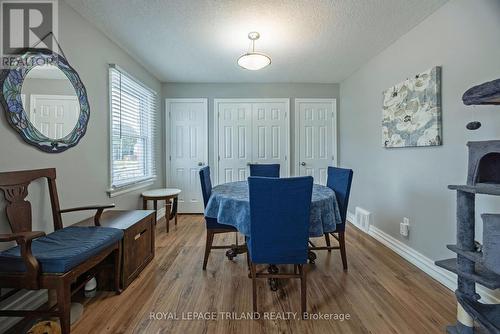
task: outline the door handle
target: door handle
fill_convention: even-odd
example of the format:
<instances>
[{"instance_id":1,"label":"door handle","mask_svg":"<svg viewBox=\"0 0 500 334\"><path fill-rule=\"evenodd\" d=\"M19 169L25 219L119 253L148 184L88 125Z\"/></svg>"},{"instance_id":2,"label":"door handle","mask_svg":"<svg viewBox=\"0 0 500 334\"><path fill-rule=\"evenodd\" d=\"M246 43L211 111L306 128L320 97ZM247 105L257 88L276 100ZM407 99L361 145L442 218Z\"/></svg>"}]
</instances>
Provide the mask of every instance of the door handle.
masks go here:
<instances>
[{"instance_id":1,"label":"door handle","mask_svg":"<svg viewBox=\"0 0 500 334\"><path fill-rule=\"evenodd\" d=\"M198 162L198 166L202 166L205 164L202 162Z\"/></svg>"},{"instance_id":2,"label":"door handle","mask_svg":"<svg viewBox=\"0 0 500 334\"><path fill-rule=\"evenodd\" d=\"M307 164L305 162L300 162L302 163L299 165L304 166Z\"/></svg>"},{"instance_id":3,"label":"door handle","mask_svg":"<svg viewBox=\"0 0 500 334\"><path fill-rule=\"evenodd\" d=\"M250 166L251 164L251 162L247 162L247 164L245 165Z\"/></svg>"}]
</instances>

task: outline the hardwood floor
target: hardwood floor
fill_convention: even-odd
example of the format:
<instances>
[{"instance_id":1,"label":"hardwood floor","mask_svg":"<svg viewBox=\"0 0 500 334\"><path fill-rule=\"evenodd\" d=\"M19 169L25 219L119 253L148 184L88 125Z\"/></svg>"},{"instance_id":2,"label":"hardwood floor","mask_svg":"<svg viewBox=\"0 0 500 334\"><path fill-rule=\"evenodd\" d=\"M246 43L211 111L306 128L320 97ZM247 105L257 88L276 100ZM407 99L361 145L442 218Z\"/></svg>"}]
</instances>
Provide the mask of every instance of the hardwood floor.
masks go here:
<instances>
[{"instance_id":1,"label":"hardwood floor","mask_svg":"<svg viewBox=\"0 0 500 334\"><path fill-rule=\"evenodd\" d=\"M252 312L251 291L251 281L247 276L246 255L240 255L232 262L225 257L225 250L212 250L206 272L202 271L205 231L202 215L180 215L177 227L166 236L164 223L157 224L156 247L156 257L134 282L119 296L106 292L101 292L87 302L83 316L72 328L72 333L184 333L380 333L444 333L446 325L454 322L456 306L453 293L370 237L348 225L346 237L349 272L343 272L339 252L318 251L316 265L308 267L308 312L319 314L349 314L350 320L282 320L278 319L242 320L223 320L221 312L233 312L241 318L242 313ZM259 312L272 312L280 316L284 312L300 312L300 288L298 280L287 280L284 287L276 292L269 291L266 280L260 280L258 288ZM215 312L218 320L181 320L191 315L187 312ZM215 243L234 243L234 233L223 236L216 236ZM178 320L150 319L150 313L155 313L157 318L177 315Z\"/></svg>"}]
</instances>

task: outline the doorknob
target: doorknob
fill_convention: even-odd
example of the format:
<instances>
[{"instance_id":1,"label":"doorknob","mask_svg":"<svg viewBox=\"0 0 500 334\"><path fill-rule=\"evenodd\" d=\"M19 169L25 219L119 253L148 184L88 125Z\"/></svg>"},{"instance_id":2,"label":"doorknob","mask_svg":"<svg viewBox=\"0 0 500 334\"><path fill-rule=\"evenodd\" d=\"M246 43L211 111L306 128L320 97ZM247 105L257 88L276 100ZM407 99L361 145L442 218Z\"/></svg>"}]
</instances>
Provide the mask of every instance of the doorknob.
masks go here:
<instances>
[{"instance_id":1,"label":"doorknob","mask_svg":"<svg viewBox=\"0 0 500 334\"><path fill-rule=\"evenodd\" d=\"M198 166L202 166L205 164L202 162L198 162Z\"/></svg>"},{"instance_id":2,"label":"doorknob","mask_svg":"<svg viewBox=\"0 0 500 334\"><path fill-rule=\"evenodd\" d=\"M245 165L250 166L251 164L251 162L247 162L247 164Z\"/></svg>"},{"instance_id":3,"label":"doorknob","mask_svg":"<svg viewBox=\"0 0 500 334\"><path fill-rule=\"evenodd\" d=\"M305 166L307 164L305 162L301 162L301 166Z\"/></svg>"}]
</instances>

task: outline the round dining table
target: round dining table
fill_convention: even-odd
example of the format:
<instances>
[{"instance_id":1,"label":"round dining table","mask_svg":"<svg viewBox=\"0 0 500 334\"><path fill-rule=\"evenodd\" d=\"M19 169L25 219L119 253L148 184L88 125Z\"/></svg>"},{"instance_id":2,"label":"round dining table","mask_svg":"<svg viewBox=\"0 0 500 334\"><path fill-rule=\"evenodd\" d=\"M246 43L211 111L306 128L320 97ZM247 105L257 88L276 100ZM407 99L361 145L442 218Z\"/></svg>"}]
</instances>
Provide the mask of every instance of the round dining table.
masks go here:
<instances>
[{"instance_id":1,"label":"round dining table","mask_svg":"<svg viewBox=\"0 0 500 334\"><path fill-rule=\"evenodd\" d=\"M216 218L220 224L230 225L236 227L239 232L246 236L250 237L250 209L248 185L248 181L237 181L218 185L213 188L211 196L207 204L205 212L205 217ZM312 193L309 232L309 237L321 237L325 233L335 231L336 224L341 224L340 213L334 191L327 187L319 184L314 184ZM300 203L295 204L300 205Z\"/></svg>"}]
</instances>

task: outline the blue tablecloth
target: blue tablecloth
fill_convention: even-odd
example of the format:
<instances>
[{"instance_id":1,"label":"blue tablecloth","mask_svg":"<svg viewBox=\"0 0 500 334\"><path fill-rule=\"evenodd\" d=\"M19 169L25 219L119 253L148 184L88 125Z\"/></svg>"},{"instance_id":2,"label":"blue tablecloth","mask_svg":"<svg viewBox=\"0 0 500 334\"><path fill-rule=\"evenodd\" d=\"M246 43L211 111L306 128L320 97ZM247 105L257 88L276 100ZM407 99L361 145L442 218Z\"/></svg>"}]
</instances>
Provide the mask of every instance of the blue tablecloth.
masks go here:
<instances>
[{"instance_id":1,"label":"blue tablecloth","mask_svg":"<svg viewBox=\"0 0 500 334\"><path fill-rule=\"evenodd\" d=\"M205 216L212 218L217 218L219 223L233 226L237 228L239 232L247 236L250 236L250 214L248 184L247 181L241 181L222 184L214 187L205 211ZM327 232L333 232L337 224L341 224L341 218L336 199L335 194L330 188L320 185L314 183L313 187L309 233L310 237L318 237L322 236Z\"/></svg>"}]
</instances>

